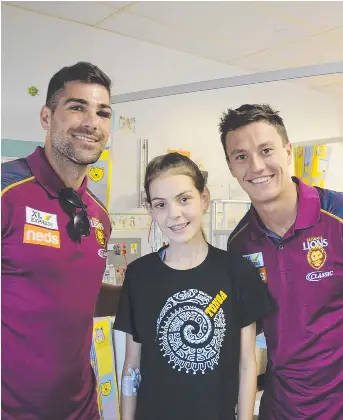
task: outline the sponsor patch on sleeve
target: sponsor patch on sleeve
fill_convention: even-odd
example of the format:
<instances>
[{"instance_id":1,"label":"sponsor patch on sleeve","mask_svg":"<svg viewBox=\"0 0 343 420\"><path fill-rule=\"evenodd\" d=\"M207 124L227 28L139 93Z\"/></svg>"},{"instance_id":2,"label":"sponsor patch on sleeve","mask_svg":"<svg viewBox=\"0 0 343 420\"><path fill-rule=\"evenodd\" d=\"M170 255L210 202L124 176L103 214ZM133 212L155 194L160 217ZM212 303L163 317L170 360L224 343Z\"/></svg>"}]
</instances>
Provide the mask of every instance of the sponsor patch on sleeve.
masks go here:
<instances>
[{"instance_id":1,"label":"sponsor patch on sleeve","mask_svg":"<svg viewBox=\"0 0 343 420\"><path fill-rule=\"evenodd\" d=\"M267 283L267 272L264 263L263 255L262 252L258 252L251 254L243 255L243 257L251 261L255 266L257 268L261 278L263 282Z\"/></svg>"},{"instance_id":2,"label":"sponsor patch on sleeve","mask_svg":"<svg viewBox=\"0 0 343 420\"><path fill-rule=\"evenodd\" d=\"M57 215L48 213L41 211L28 207L26 207L26 223L33 225L40 226L49 229L58 230L57 217Z\"/></svg>"}]
</instances>

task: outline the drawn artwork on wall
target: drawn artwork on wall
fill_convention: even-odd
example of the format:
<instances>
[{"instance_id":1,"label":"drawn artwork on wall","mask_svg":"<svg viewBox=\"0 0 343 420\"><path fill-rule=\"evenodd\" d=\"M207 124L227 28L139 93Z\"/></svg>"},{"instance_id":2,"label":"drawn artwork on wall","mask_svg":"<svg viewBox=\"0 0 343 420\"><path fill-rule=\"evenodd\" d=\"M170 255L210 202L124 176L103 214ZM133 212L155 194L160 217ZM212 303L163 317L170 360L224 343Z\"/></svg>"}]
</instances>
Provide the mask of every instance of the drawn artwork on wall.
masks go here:
<instances>
[{"instance_id":1,"label":"drawn artwork on wall","mask_svg":"<svg viewBox=\"0 0 343 420\"><path fill-rule=\"evenodd\" d=\"M112 163L110 157L110 149L105 149L97 162L89 166L88 171L88 187L91 191L104 205L108 210L109 206L111 184L111 177Z\"/></svg>"},{"instance_id":2,"label":"drawn artwork on wall","mask_svg":"<svg viewBox=\"0 0 343 420\"><path fill-rule=\"evenodd\" d=\"M136 132L136 128L135 125L136 121L135 118L130 118L122 116L119 116L119 129L125 132L126 133L134 133Z\"/></svg>"}]
</instances>

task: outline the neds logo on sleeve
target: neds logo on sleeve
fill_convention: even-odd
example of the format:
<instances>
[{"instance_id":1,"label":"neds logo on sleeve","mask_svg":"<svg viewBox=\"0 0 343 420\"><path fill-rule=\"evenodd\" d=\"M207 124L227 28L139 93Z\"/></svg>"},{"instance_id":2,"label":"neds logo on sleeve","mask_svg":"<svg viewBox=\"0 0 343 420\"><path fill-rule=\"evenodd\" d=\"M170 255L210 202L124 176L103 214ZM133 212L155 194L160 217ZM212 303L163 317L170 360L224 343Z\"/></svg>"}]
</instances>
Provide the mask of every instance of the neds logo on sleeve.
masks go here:
<instances>
[{"instance_id":1,"label":"neds logo on sleeve","mask_svg":"<svg viewBox=\"0 0 343 420\"><path fill-rule=\"evenodd\" d=\"M57 219L57 215L48 213L33 209L29 207L26 207L26 223L28 223L34 225L45 227L45 228L57 230L58 228Z\"/></svg>"}]
</instances>

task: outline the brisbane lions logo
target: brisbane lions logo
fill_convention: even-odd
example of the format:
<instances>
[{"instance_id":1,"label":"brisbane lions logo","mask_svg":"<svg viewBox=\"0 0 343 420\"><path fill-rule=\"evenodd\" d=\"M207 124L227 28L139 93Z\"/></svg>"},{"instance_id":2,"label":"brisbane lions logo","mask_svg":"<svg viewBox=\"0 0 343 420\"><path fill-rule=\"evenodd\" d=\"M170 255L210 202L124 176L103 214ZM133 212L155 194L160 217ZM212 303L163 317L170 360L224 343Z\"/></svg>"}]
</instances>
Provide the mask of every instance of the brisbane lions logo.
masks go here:
<instances>
[{"instance_id":1,"label":"brisbane lions logo","mask_svg":"<svg viewBox=\"0 0 343 420\"><path fill-rule=\"evenodd\" d=\"M307 259L310 266L317 270L319 270L324 264L326 260L327 256L327 254L324 248L318 245L309 249L308 253L307 254Z\"/></svg>"}]
</instances>

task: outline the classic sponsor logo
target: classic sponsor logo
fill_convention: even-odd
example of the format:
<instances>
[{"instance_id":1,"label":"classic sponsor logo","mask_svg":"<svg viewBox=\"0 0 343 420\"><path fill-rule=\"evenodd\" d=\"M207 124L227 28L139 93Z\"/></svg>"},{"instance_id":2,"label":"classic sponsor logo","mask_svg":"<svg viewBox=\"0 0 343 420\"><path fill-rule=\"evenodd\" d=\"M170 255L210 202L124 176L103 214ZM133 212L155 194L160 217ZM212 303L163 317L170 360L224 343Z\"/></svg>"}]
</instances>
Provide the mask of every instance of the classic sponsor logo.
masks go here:
<instances>
[{"instance_id":1,"label":"classic sponsor logo","mask_svg":"<svg viewBox=\"0 0 343 420\"><path fill-rule=\"evenodd\" d=\"M57 215L44 212L28 207L26 207L26 223L33 225L45 227L45 228L57 230L58 228L57 219Z\"/></svg>"},{"instance_id":2,"label":"classic sponsor logo","mask_svg":"<svg viewBox=\"0 0 343 420\"><path fill-rule=\"evenodd\" d=\"M266 269L264 265L264 261L262 252L258 252L258 253L243 255L243 257L251 261L255 266L257 268L263 282L267 282L267 274Z\"/></svg>"},{"instance_id":3,"label":"classic sponsor logo","mask_svg":"<svg viewBox=\"0 0 343 420\"><path fill-rule=\"evenodd\" d=\"M54 231L40 227L32 225L25 224L24 229L24 236L23 241L24 243L40 245L57 248L60 248L60 231Z\"/></svg>"},{"instance_id":4,"label":"classic sponsor logo","mask_svg":"<svg viewBox=\"0 0 343 420\"><path fill-rule=\"evenodd\" d=\"M320 281L321 279L333 276L334 273L333 270L325 272L321 271L308 273L306 276L306 280L311 281L311 282Z\"/></svg>"},{"instance_id":5,"label":"classic sponsor logo","mask_svg":"<svg viewBox=\"0 0 343 420\"><path fill-rule=\"evenodd\" d=\"M107 250L105 249L99 249L98 251L98 255L102 258L107 258Z\"/></svg>"}]
</instances>

